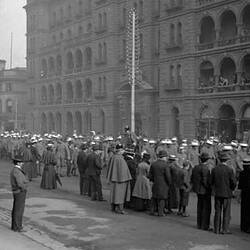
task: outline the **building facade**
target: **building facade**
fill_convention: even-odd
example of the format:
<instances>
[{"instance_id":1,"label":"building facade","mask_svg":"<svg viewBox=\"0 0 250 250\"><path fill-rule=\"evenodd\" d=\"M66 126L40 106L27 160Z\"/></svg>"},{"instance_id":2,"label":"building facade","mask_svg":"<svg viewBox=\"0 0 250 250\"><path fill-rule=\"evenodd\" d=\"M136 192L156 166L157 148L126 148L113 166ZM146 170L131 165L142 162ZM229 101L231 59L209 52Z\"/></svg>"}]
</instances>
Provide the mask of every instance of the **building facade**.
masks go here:
<instances>
[{"instance_id":1,"label":"building facade","mask_svg":"<svg viewBox=\"0 0 250 250\"><path fill-rule=\"evenodd\" d=\"M27 93L26 89L27 79L26 68L21 68L5 69L6 61L0 59L0 131L19 129L17 130L24 130L26 123L25 119L26 117L26 112L28 103L27 102Z\"/></svg>"},{"instance_id":2,"label":"building facade","mask_svg":"<svg viewBox=\"0 0 250 250\"><path fill-rule=\"evenodd\" d=\"M212 135L220 135L226 139L240 138L250 127L250 1L245 0L88 0L28 0L26 5L27 17L27 65L29 74L30 100L32 107L28 121L30 130L38 132L56 131L60 133L72 134L74 130L85 135L90 130L108 134L118 134L126 124L130 124L130 90L126 70L126 46L128 10L133 7L137 9L139 19L140 45L140 68L136 90L136 132L150 136L177 136L184 138L202 137Z\"/></svg>"}]
</instances>

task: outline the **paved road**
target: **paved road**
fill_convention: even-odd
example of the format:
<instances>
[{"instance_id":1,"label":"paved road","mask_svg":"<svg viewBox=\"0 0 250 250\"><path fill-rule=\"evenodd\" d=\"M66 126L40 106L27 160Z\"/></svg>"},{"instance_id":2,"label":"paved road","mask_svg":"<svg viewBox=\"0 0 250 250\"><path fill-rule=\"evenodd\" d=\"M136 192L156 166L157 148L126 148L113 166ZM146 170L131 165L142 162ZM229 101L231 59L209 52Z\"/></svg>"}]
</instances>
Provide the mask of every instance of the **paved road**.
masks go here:
<instances>
[{"instance_id":1,"label":"paved road","mask_svg":"<svg viewBox=\"0 0 250 250\"><path fill-rule=\"evenodd\" d=\"M225 250L250 250L250 236L239 231L239 206L235 201L232 208L232 221L231 226L233 235L216 235L212 233L200 231L195 228L195 213L196 199L194 195L191 196L190 205L188 209L191 216L187 218L181 218L173 215L162 218L150 216L146 214L129 211L127 215L118 215L110 212L109 204L106 202L94 202L78 194L78 177L62 177L63 187L52 191L42 190L39 188L40 182L40 177L30 183L29 188L25 211L25 226L28 231L24 234L28 241L31 239L49 249L58 250L70 249L97 250L118 250ZM12 166L6 162L0 162L0 222L6 230L9 230L10 216L10 212L12 205L12 198L9 183L9 173ZM108 186L104 184L104 197L108 198Z\"/></svg>"}]
</instances>

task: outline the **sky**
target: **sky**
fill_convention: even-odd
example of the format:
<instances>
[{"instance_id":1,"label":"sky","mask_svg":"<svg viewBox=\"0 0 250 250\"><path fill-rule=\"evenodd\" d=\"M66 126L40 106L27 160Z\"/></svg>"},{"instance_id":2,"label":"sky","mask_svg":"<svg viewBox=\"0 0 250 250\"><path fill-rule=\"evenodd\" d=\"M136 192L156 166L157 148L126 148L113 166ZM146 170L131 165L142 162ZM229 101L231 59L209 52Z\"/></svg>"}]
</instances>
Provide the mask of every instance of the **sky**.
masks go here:
<instances>
[{"instance_id":1,"label":"sky","mask_svg":"<svg viewBox=\"0 0 250 250\"><path fill-rule=\"evenodd\" d=\"M26 56L26 35L25 37L26 29L26 13L23 7L26 3L26 0L0 0L0 59L6 60L6 68L10 68L10 57L11 31L13 34L13 52L12 67L26 67L26 62L25 58Z\"/></svg>"}]
</instances>

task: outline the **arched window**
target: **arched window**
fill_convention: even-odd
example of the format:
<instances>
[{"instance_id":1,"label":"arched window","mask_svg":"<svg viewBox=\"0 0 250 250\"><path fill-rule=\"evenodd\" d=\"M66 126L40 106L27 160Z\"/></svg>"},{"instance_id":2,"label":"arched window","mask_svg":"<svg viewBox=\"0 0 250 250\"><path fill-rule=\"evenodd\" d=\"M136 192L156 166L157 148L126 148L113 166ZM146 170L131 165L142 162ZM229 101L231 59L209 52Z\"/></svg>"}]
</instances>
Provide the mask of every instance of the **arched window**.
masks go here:
<instances>
[{"instance_id":1,"label":"arched window","mask_svg":"<svg viewBox=\"0 0 250 250\"><path fill-rule=\"evenodd\" d=\"M177 77L177 84L179 88L182 84L182 69L180 64L178 64L176 69Z\"/></svg>"},{"instance_id":2,"label":"arched window","mask_svg":"<svg viewBox=\"0 0 250 250\"><path fill-rule=\"evenodd\" d=\"M53 85L50 84L48 88L48 92L49 102L50 104L53 103L54 99L54 89Z\"/></svg>"},{"instance_id":3,"label":"arched window","mask_svg":"<svg viewBox=\"0 0 250 250\"><path fill-rule=\"evenodd\" d=\"M182 25L179 21L177 28L177 44L180 44L178 45L182 44Z\"/></svg>"},{"instance_id":4,"label":"arched window","mask_svg":"<svg viewBox=\"0 0 250 250\"><path fill-rule=\"evenodd\" d=\"M99 77L98 84L98 90L100 96L102 93L102 79L103 78Z\"/></svg>"},{"instance_id":5,"label":"arched window","mask_svg":"<svg viewBox=\"0 0 250 250\"><path fill-rule=\"evenodd\" d=\"M143 8L144 10L144 5L143 0L140 0L139 3L139 20L143 20L144 11Z\"/></svg>"},{"instance_id":6,"label":"arched window","mask_svg":"<svg viewBox=\"0 0 250 250\"><path fill-rule=\"evenodd\" d=\"M75 85L76 90L75 92L76 94L77 103L78 102L82 101L83 93L82 88L82 84L80 80L77 80L76 83L76 87Z\"/></svg>"},{"instance_id":7,"label":"arched window","mask_svg":"<svg viewBox=\"0 0 250 250\"><path fill-rule=\"evenodd\" d=\"M103 95L106 95L107 93L106 79L105 75L103 78L103 83L102 87Z\"/></svg>"},{"instance_id":8,"label":"arched window","mask_svg":"<svg viewBox=\"0 0 250 250\"><path fill-rule=\"evenodd\" d=\"M73 87L71 82L69 82L71 81L67 82L66 89L66 101L69 102L69 103L73 101Z\"/></svg>"},{"instance_id":9,"label":"arched window","mask_svg":"<svg viewBox=\"0 0 250 250\"><path fill-rule=\"evenodd\" d=\"M49 59L49 69L50 73L54 73L55 71L55 64L54 59L55 58L51 57Z\"/></svg>"},{"instance_id":10,"label":"arched window","mask_svg":"<svg viewBox=\"0 0 250 250\"><path fill-rule=\"evenodd\" d=\"M174 24L171 24L170 27L170 34L169 32L170 36L170 45L174 45L175 43L175 28Z\"/></svg>"},{"instance_id":11,"label":"arched window","mask_svg":"<svg viewBox=\"0 0 250 250\"><path fill-rule=\"evenodd\" d=\"M221 16L221 29L220 34L221 40L228 40L236 37L237 35L237 31L236 18L235 14L231 11L225 11Z\"/></svg>"},{"instance_id":12,"label":"arched window","mask_svg":"<svg viewBox=\"0 0 250 250\"><path fill-rule=\"evenodd\" d=\"M76 125L75 123L76 129L77 134L82 134L82 115L80 111L78 111L75 113L75 117Z\"/></svg>"},{"instance_id":13,"label":"arched window","mask_svg":"<svg viewBox=\"0 0 250 250\"><path fill-rule=\"evenodd\" d=\"M224 58L221 63L221 67L220 72L221 72L221 76L228 81L228 84L233 84L237 82L235 82L236 72L236 67L235 63L231 58L227 57L228 58Z\"/></svg>"},{"instance_id":14,"label":"arched window","mask_svg":"<svg viewBox=\"0 0 250 250\"><path fill-rule=\"evenodd\" d=\"M174 86L175 84L175 79L174 66L172 65L170 65L170 84L168 85Z\"/></svg>"},{"instance_id":15,"label":"arched window","mask_svg":"<svg viewBox=\"0 0 250 250\"><path fill-rule=\"evenodd\" d=\"M102 26L102 15L100 12L98 15L98 24L99 30Z\"/></svg>"},{"instance_id":16,"label":"arched window","mask_svg":"<svg viewBox=\"0 0 250 250\"><path fill-rule=\"evenodd\" d=\"M101 131L99 131L103 134L106 132L105 129L106 131L105 124L106 126L105 122L106 124L105 118L105 114L103 110L100 110L100 121Z\"/></svg>"},{"instance_id":17,"label":"arched window","mask_svg":"<svg viewBox=\"0 0 250 250\"><path fill-rule=\"evenodd\" d=\"M85 85L85 90L86 98L89 99L92 97L92 83L90 79L87 79Z\"/></svg>"},{"instance_id":18,"label":"arched window","mask_svg":"<svg viewBox=\"0 0 250 250\"><path fill-rule=\"evenodd\" d=\"M85 133L87 133L92 130L92 115L90 111L86 111L84 115L84 119L85 127L84 125L85 131Z\"/></svg>"},{"instance_id":19,"label":"arched window","mask_svg":"<svg viewBox=\"0 0 250 250\"><path fill-rule=\"evenodd\" d=\"M46 71L48 71L47 67L47 63L46 59L42 59L41 65L41 69L40 76L41 78L46 77L48 72Z\"/></svg>"},{"instance_id":20,"label":"arched window","mask_svg":"<svg viewBox=\"0 0 250 250\"><path fill-rule=\"evenodd\" d=\"M79 71L82 67L83 65L83 58L82 53L80 49L77 49L76 54L76 67Z\"/></svg>"},{"instance_id":21,"label":"arched window","mask_svg":"<svg viewBox=\"0 0 250 250\"><path fill-rule=\"evenodd\" d=\"M57 83L56 86L56 101L57 103L61 103L62 97L62 87L60 83Z\"/></svg>"},{"instance_id":22,"label":"arched window","mask_svg":"<svg viewBox=\"0 0 250 250\"><path fill-rule=\"evenodd\" d=\"M73 127L74 129L73 122L73 116L71 112L67 112L66 119L67 133L68 135L72 135L73 133Z\"/></svg>"},{"instance_id":23,"label":"arched window","mask_svg":"<svg viewBox=\"0 0 250 250\"><path fill-rule=\"evenodd\" d=\"M85 50L86 65L87 66L91 66L92 64L92 52L91 48L87 47Z\"/></svg>"},{"instance_id":24,"label":"arched window","mask_svg":"<svg viewBox=\"0 0 250 250\"><path fill-rule=\"evenodd\" d=\"M98 57L100 62L102 59L102 52L103 48L102 50L102 45L100 42L98 45Z\"/></svg>"},{"instance_id":25,"label":"arched window","mask_svg":"<svg viewBox=\"0 0 250 250\"><path fill-rule=\"evenodd\" d=\"M214 68L211 62L209 61L205 61L201 63L200 68L200 87L206 87L213 86L215 85L214 74Z\"/></svg>"},{"instance_id":26,"label":"arched window","mask_svg":"<svg viewBox=\"0 0 250 250\"><path fill-rule=\"evenodd\" d=\"M103 44L103 61L106 62L107 62L107 46L105 41Z\"/></svg>"},{"instance_id":27,"label":"arched window","mask_svg":"<svg viewBox=\"0 0 250 250\"><path fill-rule=\"evenodd\" d=\"M13 113L14 109L13 111L14 108L13 105L14 107L13 101L11 99L7 99L6 102L6 112L9 113Z\"/></svg>"},{"instance_id":28,"label":"arched window","mask_svg":"<svg viewBox=\"0 0 250 250\"><path fill-rule=\"evenodd\" d=\"M67 55L67 69L73 69L74 67L73 55L72 52L68 52Z\"/></svg>"},{"instance_id":29,"label":"arched window","mask_svg":"<svg viewBox=\"0 0 250 250\"><path fill-rule=\"evenodd\" d=\"M214 42L216 38L215 25L214 20L209 16L206 17L204 17L201 22L200 40L201 45L202 44L212 43Z\"/></svg>"},{"instance_id":30,"label":"arched window","mask_svg":"<svg viewBox=\"0 0 250 250\"><path fill-rule=\"evenodd\" d=\"M47 129L47 118L45 113L42 113L41 118L41 133L43 134L48 132Z\"/></svg>"},{"instance_id":31,"label":"arched window","mask_svg":"<svg viewBox=\"0 0 250 250\"><path fill-rule=\"evenodd\" d=\"M106 27L107 27L107 14L105 11L103 14L103 26Z\"/></svg>"},{"instance_id":32,"label":"arched window","mask_svg":"<svg viewBox=\"0 0 250 250\"><path fill-rule=\"evenodd\" d=\"M61 74L62 72L62 59L61 55L57 55L56 62L56 72L57 74Z\"/></svg>"}]
</instances>

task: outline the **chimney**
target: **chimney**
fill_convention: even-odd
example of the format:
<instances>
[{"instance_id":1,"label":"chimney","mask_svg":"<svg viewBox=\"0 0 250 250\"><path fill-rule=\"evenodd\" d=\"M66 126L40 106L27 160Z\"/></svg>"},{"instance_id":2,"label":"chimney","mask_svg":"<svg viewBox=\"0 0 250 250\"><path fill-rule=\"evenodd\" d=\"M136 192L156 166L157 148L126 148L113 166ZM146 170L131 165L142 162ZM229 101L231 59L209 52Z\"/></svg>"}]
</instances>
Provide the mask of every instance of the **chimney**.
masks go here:
<instances>
[{"instance_id":1,"label":"chimney","mask_svg":"<svg viewBox=\"0 0 250 250\"><path fill-rule=\"evenodd\" d=\"M6 65L6 61L4 60L0 60L0 71L6 70L5 69Z\"/></svg>"}]
</instances>

